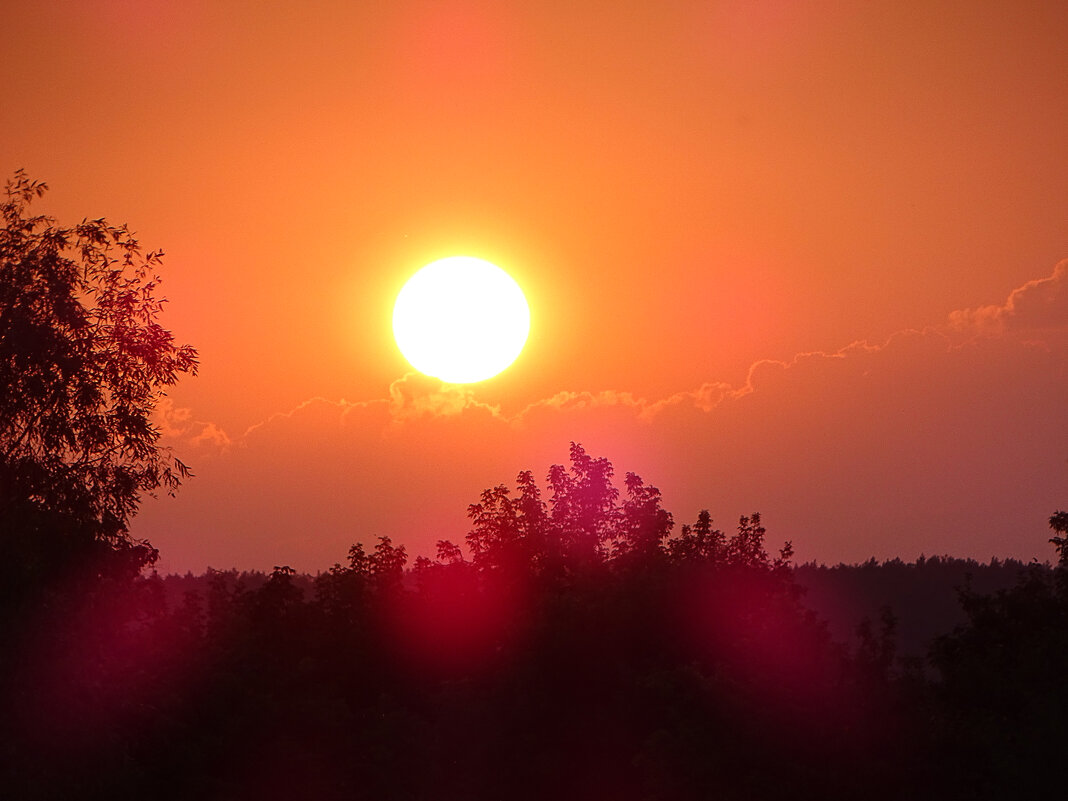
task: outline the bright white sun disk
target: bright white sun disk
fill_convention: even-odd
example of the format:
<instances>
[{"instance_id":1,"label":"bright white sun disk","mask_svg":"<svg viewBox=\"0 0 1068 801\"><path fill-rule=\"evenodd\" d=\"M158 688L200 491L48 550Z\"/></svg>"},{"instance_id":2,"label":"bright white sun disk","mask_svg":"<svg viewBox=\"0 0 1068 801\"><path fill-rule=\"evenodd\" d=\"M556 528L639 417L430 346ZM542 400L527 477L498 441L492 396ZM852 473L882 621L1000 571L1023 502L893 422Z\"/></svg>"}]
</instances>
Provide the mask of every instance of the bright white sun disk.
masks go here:
<instances>
[{"instance_id":1,"label":"bright white sun disk","mask_svg":"<svg viewBox=\"0 0 1068 801\"><path fill-rule=\"evenodd\" d=\"M491 263L472 257L458 256L438 260L424 267L409 279L397 297L393 317L393 328L396 341L403 355L420 372L451 383L470 383L485 380L503 371L518 357L528 337L530 325L529 307L520 287L506 272Z\"/></svg>"}]
</instances>

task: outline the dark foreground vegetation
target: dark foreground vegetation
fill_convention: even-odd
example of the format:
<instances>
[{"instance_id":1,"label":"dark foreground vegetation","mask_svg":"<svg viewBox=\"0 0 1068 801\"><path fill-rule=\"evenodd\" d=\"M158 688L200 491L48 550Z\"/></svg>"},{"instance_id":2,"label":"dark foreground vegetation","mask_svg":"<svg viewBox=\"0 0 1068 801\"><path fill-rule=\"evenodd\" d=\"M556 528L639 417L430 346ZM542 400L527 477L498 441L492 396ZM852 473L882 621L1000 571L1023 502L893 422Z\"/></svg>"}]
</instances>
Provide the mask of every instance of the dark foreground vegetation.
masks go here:
<instances>
[{"instance_id":1,"label":"dark foreground vegetation","mask_svg":"<svg viewBox=\"0 0 1068 801\"><path fill-rule=\"evenodd\" d=\"M383 537L369 553L356 544L345 562L307 582L282 566L258 583L229 572L210 572L201 588L175 601L160 576L140 576L116 548L91 571L45 583L6 611L0 742L6 787L18 798L108 798L629 799L786 798L1017 798L1057 777L1068 709L1068 583L1065 565L1027 568L1013 587L988 596L961 589L963 625L934 641L924 662L895 659L896 635L892 615L863 625L851 643L836 643L822 618L809 611L785 549L769 557L759 515L743 518L728 536L703 513L675 536L656 490L629 473L621 500L612 482L612 466L573 445L569 469L553 467L546 501L529 472L520 474L516 492L494 487L469 509L473 524L466 550L441 541L438 559L408 563L404 548ZM1064 535L1064 514L1052 520Z\"/></svg>"},{"instance_id":2,"label":"dark foreground vegetation","mask_svg":"<svg viewBox=\"0 0 1068 801\"><path fill-rule=\"evenodd\" d=\"M832 640L853 646L863 631L883 628L890 614L897 660L919 660L919 667L926 667L926 655L934 638L964 624L968 618L960 602L960 590L967 588L972 594L987 595L1014 587L1026 570L1048 573L1048 565L1031 564L1011 559L993 559L988 563L946 556L919 557L914 563L895 559L880 562L873 559L857 564L824 565L811 562L792 566L793 579L803 594L802 603L825 623ZM202 574L172 574L161 576L164 600L171 607L183 605L187 593L195 594L204 605L214 584L222 581L244 593L256 592L271 578L267 571L209 570ZM314 597L317 575L296 573L290 580L306 600ZM404 577L408 588L416 587L414 572L408 568Z\"/></svg>"},{"instance_id":3,"label":"dark foreground vegetation","mask_svg":"<svg viewBox=\"0 0 1068 801\"><path fill-rule=\"evenodd\" d=\"M1068 709L1068 513L1051 517L1058 565L1026 569L1012 586L990 594L962 588L960 626L936 638L920 659L897 660L895 618L887 613L862 625L852 644L835 641L822 617L809 609L786 546L769 556L759 515L743 517L732 533L718 531L706 511L677 531L655 488L628 473L619 492L609 462L572 445L569 465L550 468L545 494L530 472L520 473L516 488L492 487L471 508L466 548L442 541L436 559L408 560L404 547L382 537L370 551L360 545L308 587L285 566L247 586L233 573L211 573L206 591L169 599L165 581L150 572L158 554L127 529L143 493L176 488L189 471L160 447L150 415L165 387L196 368L196 351L175 341L157 322L157 253L143 255L127 231L96 219L68 229L25 211L44 187L17 173L0 208L0 624L0 797L16 799L493 799L626 799L1027 798L1060 785Z\"/></svg>"}]
</instances>

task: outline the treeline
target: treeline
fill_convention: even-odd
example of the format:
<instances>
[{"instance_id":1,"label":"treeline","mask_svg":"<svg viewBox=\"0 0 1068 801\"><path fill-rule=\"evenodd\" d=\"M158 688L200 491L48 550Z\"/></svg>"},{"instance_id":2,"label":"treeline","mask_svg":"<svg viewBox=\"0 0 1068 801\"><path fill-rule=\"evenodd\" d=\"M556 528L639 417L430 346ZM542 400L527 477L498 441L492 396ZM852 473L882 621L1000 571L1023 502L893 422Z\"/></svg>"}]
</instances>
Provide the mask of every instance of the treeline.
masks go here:
<instances>
[{"instance_id":1,"label":"treeline","mask_svg":"<svg viewBox=\"0 0 1068 801\"><path fill-rule=\"evenodd\" d=\"M959 599L963 589L984 596L1014 587L1029 570L1050 571L1048 564L1036 565L1012 559L992 559L988 562L942 555L918 558L914 563L896 558L879 562L873 558L861 563L828 565L809 562L792 567L794 581L802 591L802 605L816 613L826 624L833 640L846 647L855 647L865 626L880 625L888 613L894 619L894 639L898 658L924 659L934 639L968 622ZM168 574L161 577L164 598L171 607L181 604L189 592L205 603L212 585L222 580L240 592L256 591L271 578L268 572L228 570L210 570L202 574ZM307 599L314 595L317 576L297 573L291 580ZM417 573L408 568L405 580L409 587L417 586Z\"/></svg>"},{"instance_id":2,"label":"treeline","mask_svg":"<svg viewBox=\"0 0 1068 801\"><path fill-rule=\"evenodd\" d=\"M833 638L841 642L849 642L858 636L858 629L881 622L889 614L893 618L897 652L900 657L923 660L934 639L966 623L967 616L960 602L960 593L965 590L984 596L1014 587L1028 570L1050 571L1049 565L1032 565L1011 559L993 559L988 563L948 556L921 556L914 563L893 559L879 562L874 559L858 564L822 565L807 563L796 566L794 572L795 581L805 589L804 604L827 622Z\"/></svg>"},{"instance_id":3,"label":"treeline","mask_svg":"<svg viewBox=\"0 0 1068 801\"><path fill-rule=\"evenodd\" d=\"M495 486L468 509L473 526L464 548L442 540L437 558L409 561L404 548L383 537L372 550L355 544L345 561L307 582L282 566L259 582L230 572L209 573L206 590L169 601L165 580L100 569L76 586L57 583L39 592L32 614L6 630L0 740L6 787L15 798L421 799L990 798L1021 797L1058 778L1068 698L1063 679L1068 660L1068 587L1064 566L1032 569L1010 588L991 595L962 590L963 626L933 642L923 672L897 660L894 621L874 619L850 645L835 641L825 621L808 607L786 546L773 558L759 516L747 516L726 534L704 513L676 533L655 489L628 473L622 496L614 486L612 465L573 446L570 467L551 468L546 501L529 472L520 474L515 490Z\"/></svg>"}]
</instances>

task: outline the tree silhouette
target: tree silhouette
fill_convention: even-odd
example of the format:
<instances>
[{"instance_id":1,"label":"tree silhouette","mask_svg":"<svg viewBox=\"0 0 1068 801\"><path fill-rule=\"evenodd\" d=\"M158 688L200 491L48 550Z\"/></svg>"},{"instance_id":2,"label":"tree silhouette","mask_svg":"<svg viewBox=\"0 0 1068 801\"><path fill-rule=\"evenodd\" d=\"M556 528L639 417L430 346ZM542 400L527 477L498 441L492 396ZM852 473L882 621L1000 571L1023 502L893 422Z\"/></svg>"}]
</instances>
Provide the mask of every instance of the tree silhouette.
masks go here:
<instances>
[{"instance_id":1,"label":"tree silhouette","mask_svg":"<svg viewBox=\"0 0 1068 801\"><path fill-rule=\"evenodd\" d=\"M611 541L617 535L620 513L617 503L619 492L611 481L615 470L607 458L589 456L580 444L572 442L570 449L571 468L567 469L562 465L553 465L550 469L548 479L552 492L549 504L549 515L551 520L550 551L560 555L577 567L589 566L602 560Z\"/></svg>"},{"instance_id":2,"label":"tree silhouette","mask_svg":"<svg viewBox=\"0 0 1068 801\"><path fill-rule=\"evenodd\" d=\"M1029 797L1055 786L1063 786L1063 745L1068 712L1068 588L1064 537L1053 537L1050 541L1058 550L1060 562L1052 572L1036 563L1023 572L1016 586L985 596L965 586L958 595L968 621L951 632L934 640L929 656L939 675L936 687L937 712L942 718L942 739L937 743L945 766L960 782L963 798ZM1065 535L1065 513L1058 512L1049 519L1054 531Z\"/></svg>"},{"instance_id":3,"label":"tree silhouette","mask_svg":"<svg viewBox=\"0 0 1068 801\"><path fill-rule=\"evenodd\" d=\"M570 467L558 464L549 469L547 480L550 498L545 502L531 471L522 471L517 478L517 497L503 484L483 491L480 501L469 506L468 515L474 526L466 538L475 566L484 571L518 571L558 577L582 572L609 562L646 561L664 555L664 542L673 528L673 516L662 508L660 491L629 471L624 481L626 491L622 504L618 488L613 483L614 469L608 458L590 456L581 445L573 442L570 447ZM439 546L439 554L450 555L442 561L454 561L460 553L456 545L444 540Z\"/></svg>"},{"instance_id":4,"label":"tree silhouette","mask_svg":"<svg viewBox=\"0 0 1068 801\"><path fill-rule=\"evenodd\" d=\"M1063 568L1068 568L1068 512L1058 511L1051 516L1049 520L1049 525L1059 536L1052 537L1049 542L1054 545L1058 553L1059 562L1059 566Z\"/></svg>"},{"instance_id":5,"label":"tree silhouette","mask_svg":"<svg viewBox=\"0 0 1068 801\"><path fill-rule=\"evenodd\" d=\"M656 487L645 484L641 477L629 471L625 477L626 496L621 510L619 530L613 544L614 558L645 562L657 559L664 554L663 543L669 535L674 523L672 515L661 506L661 493Z\"/></svg>"},{"instance_id":6,"label":"tree silhouette","mask_svg":"<svg viewBox=\"0 0 1068 801\"><path fill-rule=\"evenodd\" d=\"M519 497L512 499L507 485L498 485L482 492L480 502L468 506L468 517L472 520L473 528L466 538L475 566L484 571L525 569L529 567L535 570L543 569L551 556L560 557L559 540L550 531L550 520L547 508L541 499L540 491L530 471L522 471L517 478ZM448 541L442 541L438 543L438 559L447 564L463 559L461 548Z\"/></svg>"},{"instance_id":7,"label":"tree silhouette","mask_svg":"<svg viewBox=\"0 0 1068 801\"><path fill-rule=\"evenodd\" d=\"M1006 663L1035 646L1009 626L980 626L943 653L945 686L920 685L915 695L894 665L895 625L890 615L862 630L859 649L834 644L822 622L806 608L789 563L789 545L771 557L761 516L745 515L729 535L716 529L707 510L675 535L658 491L630 472L617 489L612 464L574 444L569 465L550 468L545 496L528 470L520 473L514 491L503 485L486 490L471 507L467 550L440 540L435 561L421 556L409 571L406 549L381 536L373 547L355 544L346 559L313 579L281 566L268 574L209 571L205 577L142 577L63 616L27 649L0 650L0 780L11 798L282 798L518 799L613 797L643 799L749 798L794 799L927 797L983 797L981 779L961 784L971 747L988 763L1019 759L1019 747L985 739L1026 722L1036 705L986 721L991 705L1001 703L1004 664L983 667L990 636L1016 638L996 651ZM1048 585L1032 599L1038 616L1050 612ZM1047 714L1043 732L1052 735L1057 718ZM1042 759L1063 741L1051 737ZM1064 664L1055 657L1048 681Z\"/></svg>"},{"instance_id":8,"label":"tree silhouette","mask_svg":"<svg viewBox=\"0 0 1068 801\"><path fill-rule=\"evenodd\" d=\"M157 321L164 301L157 296L161 251L143 253L129 229L97 219L64 228L48 216L29 216L28 206L48 189L44 183L30 180L21 169L6 184L6 198L0 205L4 226L0 231L0 526L7 555L25 566L59 558L61 552L83 551L95 544L130 552L132 568L153 561L154 550L129 538L128 524L143 495L161 488L172 493L189 473L185 465L157 443L160 433L151 416L161 395L184 374L197 372L197 353L190 345L180 345Z\"/></svg>"}]
</instances>

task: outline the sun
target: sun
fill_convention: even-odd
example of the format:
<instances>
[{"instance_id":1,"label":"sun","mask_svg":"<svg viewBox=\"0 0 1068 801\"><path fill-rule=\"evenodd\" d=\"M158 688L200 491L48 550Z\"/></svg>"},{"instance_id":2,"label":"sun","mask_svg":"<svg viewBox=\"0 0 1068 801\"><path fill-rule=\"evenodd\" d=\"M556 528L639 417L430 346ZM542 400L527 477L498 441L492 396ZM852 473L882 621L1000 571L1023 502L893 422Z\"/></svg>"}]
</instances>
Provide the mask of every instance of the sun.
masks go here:
<instances>
[{"instance_id":1,"label":"sun","mask_svg":"<svg viewBox=\"0 0 1068 801\"><path fill-rule=\"evenodd\" d=\"M421 269L410 278L397 296L393 314L393 331L399 349L414 368L423 373L450 383L473 383L493 377L511 365L523 349L529 334L530 310L521 288L505 271L490 262L467 256L455 256L434 261Z\"/></svg>"}]
</instances>

